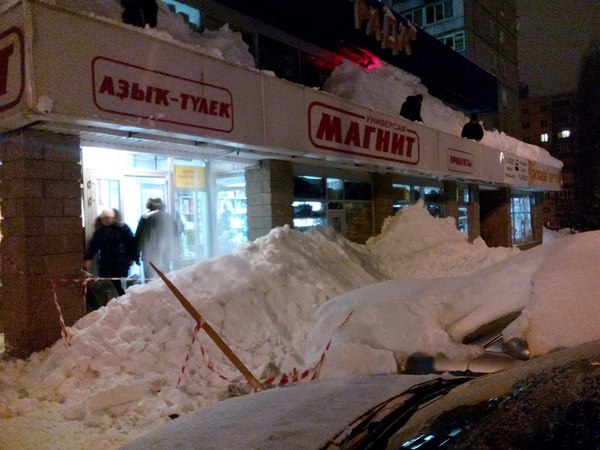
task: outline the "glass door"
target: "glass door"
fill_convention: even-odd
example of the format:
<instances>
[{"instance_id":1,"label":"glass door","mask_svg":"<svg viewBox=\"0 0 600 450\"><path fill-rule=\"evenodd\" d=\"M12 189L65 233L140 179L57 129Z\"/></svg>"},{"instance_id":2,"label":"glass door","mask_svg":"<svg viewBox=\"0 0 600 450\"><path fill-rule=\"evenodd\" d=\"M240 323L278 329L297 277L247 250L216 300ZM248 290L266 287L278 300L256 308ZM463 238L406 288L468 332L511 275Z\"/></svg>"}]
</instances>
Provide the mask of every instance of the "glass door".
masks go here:
<instances>
[{"instance_id":1,"label":"glass door","mask_svg":"<svg viewBox=\"0 0 600 450\"><path fill-rule=\"evenodd\" d=\"M228 253L241 244L247 241L247 205L245 185L245 179L243 174L236 175L222 176L216 179L216 210L217 216L215 238L215 255L220 255Z\"/></svg>"},{"instance_id":2,"label":"glass door","mask_svg":"<svg viewBox=\"0 0 600 450\"><path fill-rule=\"evenodd\" d=\"M86 241L90 240L97 226L96 220L103 209L109 208L113 208L121 211L122 207L121 188L121 181L120 176L104 172L91 170L86 172L84 188L84 223L85 227Z\"/></svg>"},{"instance_id":3,"label":"glass door","mask_svg":"<svg viewBox=\"0 0 600 450\"><path fill-rule=\"evenodd\" d=\"M181 257L175 267L183 267L197 261L208 257L208 223L207 219L208 215L207 207L208 209L207 194L205 190L189 190L177 189L175 193L176 209L175 213L182 229L181 242Z\"/></svg>"},{"instance_id":4,"label":"glass door","mask_svg":"<svg viewBox=\"0 0 600 450\"><path fill-rule=\"evenodd\" d=\"M86 243L90 240L97 226L97 218L104 208L113 208L117 210L122 221L128 225L134 235L140 218L147 211L146 203L149 198L160 197L167 205L167 212L170 212L169 174L165 172L143 173L132 174L122 173L117 174L107 171L90 169L86 173L86 179L84 191L84 207ZM141 276L141 268L135 264L130 268L130 276Z\"/></svg>"},{"instance_id":5,"label":"glass door","mask_svg":"<svg viewBox=\"0 0 600 450\"><path fill-rule=\"evenodd\" d=\"M147 212L146 204L149 198L160 198L166 205L166 211L171 214L174 209L170 198L169 181L169 174L165 172L163 173L143 173L139 172L135 174L125 174L122 179L123 189L126 194L123 200L123 209L122 213L124 222L128 224L134 233L135 233L139 219Z\"/></svg>"}]
</instances>

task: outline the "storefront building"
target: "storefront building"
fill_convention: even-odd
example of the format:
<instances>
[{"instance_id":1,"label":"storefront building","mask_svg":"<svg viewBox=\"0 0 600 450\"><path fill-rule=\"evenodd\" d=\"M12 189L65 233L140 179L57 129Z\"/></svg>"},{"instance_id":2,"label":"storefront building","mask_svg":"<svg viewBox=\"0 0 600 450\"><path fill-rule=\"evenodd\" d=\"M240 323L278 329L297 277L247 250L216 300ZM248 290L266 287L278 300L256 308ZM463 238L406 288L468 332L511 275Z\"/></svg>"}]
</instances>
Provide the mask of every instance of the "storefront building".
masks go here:
<instances>
[{"instance_id":1,"label":"storefront building","mask_svg":"<svg viewBox=\"0 0 600 450\"><path fill-rule=\"evenodd\" d=\"M300 230L327 224L358 244L379 233L386 217L420 199L434 216L456 218L457 227L472 239L482 236L488 244L525 247L541 243L540 197L547 190L560 190L560 170L408 121L269 74L216 59L183 45L137 29L35 0L13 2L0 11L0 197L2 217L2 305L7 350L20 357L53 344L61 335L62 326L72 324L85 313L80 281L84 247L93 232L95 218L104 207L117 208L133 231L149 197L161 197L182 228L179 255L170 270L231 251L241 243L266 235L274 227L289 225ZM131 279L141 276L139 266L132 266ZM103 38L81 42L81 35L99 36ZM56 321L57 305L65 322Z\"/></svg>"}]
</instances>

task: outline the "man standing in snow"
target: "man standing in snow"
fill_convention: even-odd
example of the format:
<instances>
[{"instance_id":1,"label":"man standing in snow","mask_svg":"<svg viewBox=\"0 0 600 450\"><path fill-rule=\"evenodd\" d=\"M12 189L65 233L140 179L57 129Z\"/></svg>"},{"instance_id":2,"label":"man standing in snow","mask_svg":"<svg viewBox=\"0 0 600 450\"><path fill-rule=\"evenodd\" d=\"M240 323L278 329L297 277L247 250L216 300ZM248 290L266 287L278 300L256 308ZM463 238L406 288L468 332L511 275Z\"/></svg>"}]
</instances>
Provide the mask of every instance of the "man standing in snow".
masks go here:
<instances>
[{"instance_id":1,"label":"man standing in snow","mask_svg":"<svg viewBox=\"0 0 600 450\"><path fill-rule=\"evenodd\" d=\"M123 24L124 23L144 28L147 25L152 28L156 27L157 23L158 6L156 0L121 0L121 4L124 8L122 15Z\"/></svg>"},{"instance_id":2,"label":"man standing in snow","mask_svg":"<svg viewBox=\"0 0 600 450\"><path fill-rule=\"evenodd\" d=\"M400 114L401 116L413 121L423 122L421 115L421 106L423 99L423 94L418 94L413 96L408 96L403 104L402 103Z\"/></svg>"},{"instance_id":3,"label":"man standing in snow","mask_svg":"<svg viewBox=\"0 0 600 450\"><path fill-rule=\"evenodd\" d=\"M479 122L476 114L472 113L470 117L470 121L465 124L462 130L461 137L474 140L479 141L483 138L484 131L482 126Z\"/></svg>"},{"instance_id":4,"label":"man standing in snow","mask_svg":"<svg viewBox=\"0 0 600 450\"><path fill-rule=\"evenodd\" d=\"M156 277L156 273L149 263L151 262L162 271L167 272L170 270L170 264L177 254L179 243L178 237L181 232L175 220L165 210L165 205L160 198L149 198L146 205L149 211L142 216L138 223L135 236L143 266L145 279Z\"/></svg>"}]
</instances>

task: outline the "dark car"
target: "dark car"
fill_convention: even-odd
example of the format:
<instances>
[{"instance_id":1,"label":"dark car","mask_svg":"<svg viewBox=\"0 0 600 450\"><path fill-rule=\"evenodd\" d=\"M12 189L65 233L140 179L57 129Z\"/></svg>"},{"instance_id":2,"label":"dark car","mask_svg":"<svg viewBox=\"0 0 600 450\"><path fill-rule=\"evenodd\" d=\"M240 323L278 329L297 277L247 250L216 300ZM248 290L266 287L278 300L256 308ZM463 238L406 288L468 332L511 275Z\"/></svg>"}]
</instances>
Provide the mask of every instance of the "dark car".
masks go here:
<instances>
[{"instance_id":1,"label":"dark car","mask_svg":"<svg viewBox=\"0 0 600 450\"><path fill-rule=\"evenodd\" d=\"M579 347L561 351L537 358L517 367L475 379L457 387L436 402L416 412L407 423L390 438L387 445L388 449L430 449L442 447L448 449L600 449L600 341L595 341Z\"/></svg>"},{"instance_id":2,"label":"dark car","mask_svg":"<svg viewBox=\"0 0 600 450\"><path fill-rule=\"evenodd\" d=\"M175 419L127 445L126 449L363 449L375 448L404 449L444 448L477 449L600 448L600 341L593 341L574 348L560 350L528 361L518 361L511 367L495 373L477 376L427 375L379 375L341 379L318 380L284 388L275 388L223 401L197 412Z\"/></svg>"}]
</instances>

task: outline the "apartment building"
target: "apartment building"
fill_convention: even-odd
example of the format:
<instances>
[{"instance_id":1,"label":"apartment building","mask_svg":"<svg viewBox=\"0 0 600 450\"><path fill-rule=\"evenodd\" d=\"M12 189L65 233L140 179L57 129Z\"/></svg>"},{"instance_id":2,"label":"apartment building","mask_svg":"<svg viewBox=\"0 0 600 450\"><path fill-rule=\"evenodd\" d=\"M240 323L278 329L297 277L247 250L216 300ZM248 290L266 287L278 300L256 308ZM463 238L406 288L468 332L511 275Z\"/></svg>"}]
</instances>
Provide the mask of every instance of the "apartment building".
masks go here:
<instances>
[{"instance_id":1,"label":"apartment building","mask_svg":"<svg viewBox=\"0 0 600 450\"><path fill-rule=\"evenodd\" d=\"M391 8L463 56L495 76L497 81L498 109L494 114L481 114L487 128L495 128L517 138L520 131L518 85L518 48L517 43L518 29L516 0L387 0ZM474 85L478 83L478 79L471 79Z\"/></svg>"}]
</instances>

